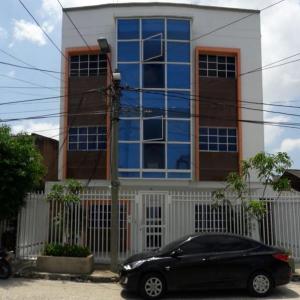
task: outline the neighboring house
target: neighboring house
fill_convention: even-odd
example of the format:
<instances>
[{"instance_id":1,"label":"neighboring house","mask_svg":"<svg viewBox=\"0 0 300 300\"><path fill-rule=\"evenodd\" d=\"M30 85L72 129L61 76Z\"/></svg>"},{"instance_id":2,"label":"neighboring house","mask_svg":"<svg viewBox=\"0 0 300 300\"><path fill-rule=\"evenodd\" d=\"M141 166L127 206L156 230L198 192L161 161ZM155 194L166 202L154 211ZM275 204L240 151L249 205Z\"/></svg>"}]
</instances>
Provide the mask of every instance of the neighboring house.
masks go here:
<instances>
[{"instance_id":1,"label":"neighboring house","mask_svg":"<svg viewBox=\"0 0 300 300\"><path fill-rule=\"evenodd\" d=\"M44 177L43 182L52 181L57 181L58 179L58 141L54 139L44 136L33 133L32 135L34 138L35 144L41 154L43 158L43 163L46 169L46 173Z\"/></svg>"},{"instance_id":2,"label":"neighboring house","mask_svg":"<svg viewBox=\"0 0 300 300\"><path fill-rule=\"evenodd\" d=\"M282 178L288 178L290 182L292 189L297 190L295 191L300 191L300 170L294 169L287 169L282 176Z\"/></svg>"},{"instance_id":3,"label":"neighboring house","mask_svg":"<svg viewBox=\"0 0 300 300\"><path fill-rule=\"evenodd\" d=\"M110 84L110 60L113 71L116 67L121 74L122 91L119 128L119 176L122 190L135 190L134 194L121 194L121 222L128 219L146 232L142 239L150 232L147 228L155 225L163 227L153 231L160 232L157 240L153 245L153 236L146 240L144 248L155 247L165 243L161 232L168 232L166 219L172 217L166 213L168 201L174 201L173 215L188 219L188 231L206 231L209 220L203 224L203 215L212 216L206 205L190 203L189 212L182 213L185 206L176 205L175 200L182 201L188 197L176 196L176 192L211 191L224 185L225 178L231 171L239 171L241 160L247 159L264 150L264 139L262 103L262 72L244 73L261 67L261 39L259 11L183 4L157 3L122 3L64 9L89 44L88 48L67 16L63 13L62 34L62 50L66 58L62 57L62 68L64 75L62 82L65 97L61 98L60 146L58 174L60 179L75 178L92 187L108 187L110 182L110 106L107 88ZM109 227L110 207L106 193L93 194L89 213L90 219L89 224L96 224L97 230ZM112 50L109 58L99 52L97 41L100 37L106 37ZM142 215L136 221L128 217L134 206L127 207L133 198L141 206L138 210ZM223 26L239 19L243 19L229 26ZM176 222L171 220L172 227L176 226Z\"/></svg>"}]
</instances>

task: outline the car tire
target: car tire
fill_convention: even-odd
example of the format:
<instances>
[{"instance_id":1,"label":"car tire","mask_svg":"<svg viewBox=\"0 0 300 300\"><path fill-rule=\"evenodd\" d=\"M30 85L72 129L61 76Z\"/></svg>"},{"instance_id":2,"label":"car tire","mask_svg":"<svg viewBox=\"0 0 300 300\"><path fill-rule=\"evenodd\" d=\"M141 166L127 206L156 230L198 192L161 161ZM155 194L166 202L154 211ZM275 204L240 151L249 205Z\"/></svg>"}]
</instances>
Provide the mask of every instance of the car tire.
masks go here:
<instances>
[{"instance_id":1,"label":"car tire","mask_svg":"<svg viewBox=\"0 0 300 300\"><path fill-rule=\"evenodd\" d=\"M0 261L0 280L3 279L8 279L11 275L12 272L10 264L5 260L4 259Z\"/></svg>"},{"instance_id":2,"label":"car tire","mask_svg":"<svg viewBox=\"0 0 300 300\"><path fill-rule=\"evenodd\" d=\"M273 281L271 277L268 273L262 271L258 271L251 275L248 281L248 290L251 295L257 297L264 297L266 296L271 292L274 287Z\"/></svg>"},{"instance_id":3,"label":"car tire","mask_svg":"<svg viewBox=\"0 0 300 300\"><path fill-rule=\"evenodd\" d=\"M162 298L166 291L166 284L164 278L160 274L156 273L150 273L145 275L144 275L140 283L140 295L145 299L157 299Z\"/></svg>"}]
</instances>

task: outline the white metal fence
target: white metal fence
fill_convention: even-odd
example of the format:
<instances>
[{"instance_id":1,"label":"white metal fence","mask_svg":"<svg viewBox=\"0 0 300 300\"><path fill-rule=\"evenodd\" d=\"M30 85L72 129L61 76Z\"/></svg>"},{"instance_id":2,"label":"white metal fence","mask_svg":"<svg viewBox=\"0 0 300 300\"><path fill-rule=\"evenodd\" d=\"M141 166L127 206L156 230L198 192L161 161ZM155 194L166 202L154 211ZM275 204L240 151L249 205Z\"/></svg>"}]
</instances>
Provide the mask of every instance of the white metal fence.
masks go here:
<instances>
[{"instance_id":1,"label":"white metal fence","mask_svg":"<svg viewBox=\"0 0 300 300\"><path fill-rule=\"evenodd\" d=\"M239 202L233 205L225 204L215 207L210 192L182 192L178 191L146 192L131 190L120 190L120 260L137 252L160 247L171 241L184 235L196 232L229 232L247 236L252 236L252 229L250 219ZM110 238L111 196L109 189L90 189L82 193L80 203L67 205L55 202L46 203L44 194L29 195L26 206L19 215L17 250L19 257L35 258L41 251L45 243L69 243L87 246L93 253L97 262L109 262ZM260 234L262 241L270 245L280 246L290 250L296 259L300 259L300 193L286 193L277 198L272 195L267 195L265 202L267 212L259 227Z\"/></svg>"}]
</instances>

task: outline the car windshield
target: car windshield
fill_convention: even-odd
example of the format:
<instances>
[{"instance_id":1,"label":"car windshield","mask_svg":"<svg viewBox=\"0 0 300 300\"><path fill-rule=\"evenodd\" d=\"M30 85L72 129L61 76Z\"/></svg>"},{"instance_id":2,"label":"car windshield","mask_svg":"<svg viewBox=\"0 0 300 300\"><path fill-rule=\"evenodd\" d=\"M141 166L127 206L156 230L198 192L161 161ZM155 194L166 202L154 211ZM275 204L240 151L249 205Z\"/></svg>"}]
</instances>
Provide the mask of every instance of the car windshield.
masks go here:
<instances>
[{"instance_id":1,"label":"car windshield","mask_svg":"<svg viewBox=\"0 0 300 300\"><path fill-rule=\"evenodd\" d=\"M158 250L159 253L162 254L168 253L173 250L183 242L189 238L188 234L187 236L182 237L170 243L159 249Z\"/></svg>"}]
</instances>

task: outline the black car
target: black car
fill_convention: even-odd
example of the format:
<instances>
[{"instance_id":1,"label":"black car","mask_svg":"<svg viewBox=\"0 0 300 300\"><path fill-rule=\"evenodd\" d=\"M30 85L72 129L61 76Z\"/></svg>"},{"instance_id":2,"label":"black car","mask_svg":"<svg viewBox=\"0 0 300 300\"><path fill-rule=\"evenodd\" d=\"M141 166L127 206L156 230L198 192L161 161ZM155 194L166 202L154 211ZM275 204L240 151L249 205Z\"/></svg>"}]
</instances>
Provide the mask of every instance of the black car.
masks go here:
<instances>
[{"instance_id":1,"label":"black car","mask_svg":"<svg viewBox=\"0 0 300 300\"><path fill-rule=\"evenodd\" d=\"M265 296L276 286L289 283L291 276L291 268L289 264L289 255L284 251L238 235L216 233L212 234L198 234L188 235L152 252L136 254L127 259L121 267L120 276L120 282L124 288L138 292L145 298L154 299L162 297L166 291L183 290L216 289L239 288L247 288L253 296Z\"/></svg>"}]
</instances>

